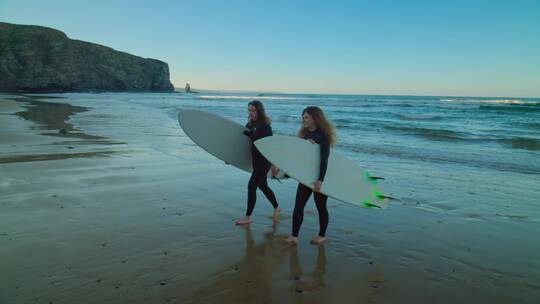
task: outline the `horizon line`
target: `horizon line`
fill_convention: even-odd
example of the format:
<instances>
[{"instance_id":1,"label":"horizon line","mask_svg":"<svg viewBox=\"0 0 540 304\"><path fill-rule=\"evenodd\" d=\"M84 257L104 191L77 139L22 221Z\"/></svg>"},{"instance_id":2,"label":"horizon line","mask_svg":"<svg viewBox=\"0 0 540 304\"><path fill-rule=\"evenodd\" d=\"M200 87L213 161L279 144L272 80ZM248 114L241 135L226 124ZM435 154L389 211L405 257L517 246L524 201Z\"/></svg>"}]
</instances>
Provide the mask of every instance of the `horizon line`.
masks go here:
<instances>
[{"instance_id":1,"label":"horizon line","mask_svg":"<svg viewBox=\"0 0 540 304\"><path fill-rule=\"evenodd\" d=\"M243 90L221 89L217 89L195 88L192 87L193 90L197 91L207 91L239 93L259 93L282 94L291 94L308 95L312 94L323 95L346 95L369 96L400 96L423 97L448 97L465 98L469 97L480 98L504 98L508 99L512 98L517 99L540 99L540 97L509 96L498 96L476 95L440 95L418 94L387 94L377 93L373 94L367 93L347 93L313 92L302 92L268 91L264 90L260 91L250 90ZM184 91L184 88L174 86L175 91Z\"/></svg>"}]
</instances>

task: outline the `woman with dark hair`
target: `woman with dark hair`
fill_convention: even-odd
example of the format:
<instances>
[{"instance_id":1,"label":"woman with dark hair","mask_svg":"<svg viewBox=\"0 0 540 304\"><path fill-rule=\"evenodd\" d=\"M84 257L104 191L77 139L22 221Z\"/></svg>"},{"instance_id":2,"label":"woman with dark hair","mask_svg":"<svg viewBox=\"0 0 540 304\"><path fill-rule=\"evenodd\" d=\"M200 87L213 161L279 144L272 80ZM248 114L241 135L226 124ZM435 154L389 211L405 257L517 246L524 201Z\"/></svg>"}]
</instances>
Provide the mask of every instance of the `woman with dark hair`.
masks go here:
<instances>
[{"instance_id":1,"label":"woman with dark hair","mask_svg":"<svg viewBox=\"0 0 540 304\"><path fill-rule=\"evenodd\" d=\"M327 196L319 193L326 173L330 150L330 146L334 146L336 139L335 131L333 125L328 121L323 112L319 107L311 106L304 109L302 113L302 126L298 132L298 136L311 142L311 143L320 145L320 154L319 175L317 180L313 182L314 190L302 184L298 184L293 215L292 235L286 238L285 241L292 245L296 244L300 228L303 220L304 208L313 191L314 193L314 198L317 210L318 210L320 227L318 235L310 241L314 244L322 244L325 240L325 234L329 221L329 217L327 207Z\"/></svg>"},{"instance_id":2,"label":"woman with dark hair","mask_svg":"<svg viewBox=\"0 0 540 304\"><path fill-rule=\"evenodd\" d=\"M251 149L253 171L248 184L247 207L246 214L244 218L234 221L238 225L243 225L252 223L251 217L256 201L256 189L259 188L270 202L274 208L273 216L275 220L279 214L280 208L273 192L269 187L267 181L267 176L268 172L272 166L268 160L258 151L253 142L263 137L272 136L271 120L266 114L263 104L259 100L254 100L248 103L248 107L249 119L244 134L250 138L252 142ZM273 175L275 175L275 169L272 167Z\"/></svg>"}]
</instances>

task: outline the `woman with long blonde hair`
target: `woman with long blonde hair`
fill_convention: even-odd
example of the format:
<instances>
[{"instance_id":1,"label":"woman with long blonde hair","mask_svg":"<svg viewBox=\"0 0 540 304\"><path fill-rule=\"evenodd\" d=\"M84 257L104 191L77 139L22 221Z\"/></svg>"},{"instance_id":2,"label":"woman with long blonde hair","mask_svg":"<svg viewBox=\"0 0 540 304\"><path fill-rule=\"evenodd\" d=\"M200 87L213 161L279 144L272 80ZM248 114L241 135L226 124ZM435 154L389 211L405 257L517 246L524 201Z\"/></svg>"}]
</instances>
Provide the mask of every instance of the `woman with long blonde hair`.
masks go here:
<instances>
[{"instance_id":1,"label":"woman with long blonde hair","mask_svg":"<svg viewBox=\"0 0 540 304\"><path fill-rule=\"evenodd\" d=\"M320 191L327 169L330 147L335 145L336 137L334 127L328 120L321 109L315 106L309 106L302 111L302 126L298 132L298 136L320 146L320 154L319 175L317 180L313 182L313 190L302 184L298 184L293 215L292 235L286 238L285 241L291 244L296 244L300 228L303 220L304 208L312 193L314 192L314 199L318 211L320 228L318 235L310 241L314 244L322 244L325 240L325 235L329 220L327 205L327 196L319 192Z\"/></svg>"}]
</instances>

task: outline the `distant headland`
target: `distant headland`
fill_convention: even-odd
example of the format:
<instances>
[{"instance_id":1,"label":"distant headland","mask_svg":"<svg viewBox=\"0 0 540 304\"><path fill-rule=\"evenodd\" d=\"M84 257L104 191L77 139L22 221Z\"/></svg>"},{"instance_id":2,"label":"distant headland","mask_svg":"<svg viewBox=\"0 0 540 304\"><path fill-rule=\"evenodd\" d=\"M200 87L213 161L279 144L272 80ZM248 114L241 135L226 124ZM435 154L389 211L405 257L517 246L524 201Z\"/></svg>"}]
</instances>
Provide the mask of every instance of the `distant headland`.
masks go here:
<instances>
[{"instance_id":1,"label":"distant headland","mask_svg":"<svg viewBox=\"0 0 540 304\"><path fill-rule=\"evenodd\" d=\"M65 33L54 29L40 26L24 25L18 25L0 22L0 92L64 92L99 91L144 91L173 92L174 88L169 79L169 69L167 63L154 59L143 58L100 45L83 41L70 39Z\"/></svg>"}]
</instances>

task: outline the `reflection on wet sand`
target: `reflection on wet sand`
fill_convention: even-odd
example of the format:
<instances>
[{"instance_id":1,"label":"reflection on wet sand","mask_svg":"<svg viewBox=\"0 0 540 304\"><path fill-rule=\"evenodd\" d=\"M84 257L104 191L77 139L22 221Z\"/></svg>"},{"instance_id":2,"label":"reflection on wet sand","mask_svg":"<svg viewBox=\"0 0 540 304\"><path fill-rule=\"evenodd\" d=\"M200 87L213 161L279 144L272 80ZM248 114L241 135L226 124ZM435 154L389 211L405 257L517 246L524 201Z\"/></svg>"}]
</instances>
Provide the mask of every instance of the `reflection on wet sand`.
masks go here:
<instances>
[{"instance_id":1,"label":"reflection on wet sand","mask_svg":"<svg viewBox=\"0 0 540 304\"><path fill-rule=\"evenodd\" d=\"M10 99L15 101L24 103L23 107L27 110L14 113L18 116L26 120L31 121L37 124L39 129L44 130L54 130L57 132L43 132L42 135L78 138L92 140L108 140L105 137L89 135L82 132L74 128L72 124L66 122L70 117L78 113L85 112L90 109L86 107L74 106L66 103L46 102L49 98L42 98L33 96L29 97L26 96L22 97Z\"/></svg>"},{"instance_id":2,"label":"reflection on wet sand","mask_svg":"<svg viewBox=\"0 0 540 304\"><path fill-rule=\"evenodd\" d=\"M79 158L100 157L109 156L115 154L115 151L101 151L97 152L72 153L47 154L37 155L25 155L9 157L0 157L0 164L4 163L27 162L32 161L57 160L75 158Z\"/></svg>"},{"instance_id":3,"label":"reflection on wet sand","mask_svg":"<svg viewBox=\"0 0 540 304\"><path fill-rule=\"evenodd\" d=\"M334 255L336 268L330 279L328 275L328 258L325 245L319 246L290 246L282 242L283 235L276 235L278 222L274 222L269 232L265 233L262 241L258 243L254 240L250 226L239 228L244 230L246 243L243 256L239 262L204 280L203 286L192 293L191 303L334 303L338 301L342 303L364 303L374 301L384 284L384 277L381 267L376 267L368 270L353 263L348 265L340 264L340 259ZM354 273L343 274L339 269L345 267ZM305 250L304 254L299 254L300 250ZM352 269L358 268L357 273Z\"/></svg>"},{"instance_id":4,"label":"reflection on wet sand","mask_svg":"<svg viewBox=\"0 0 540 304\"><path fill-rule=\"evenodd\" d=\"M75 106L65 103L50 102L44 101L52 98L49 96L45 97L19 95L21 96L0 96L0 101L13 102L12 105L17 105L17 110L5 112L2 123L3 129L0 135L3 139L3 155L0 154L0 164L8 163L53 160L76 158L103 157L119 153L117 149L112 150L110 145L123 145L124 143L112 140L106 137L91 135L77 129L71 124L67 122L72 116L82 112L86 112L90 108ZM14 115L35 124L29 126L27 130L15 130L13 119ZM63 139L59 141L48 136ZM64 149L72 151L64 153ZM60 101L64 98L57 97ZM48 137L40 137L44 134Z\"/></svg>"},{"instance_id":5,"label":"reflection on wet sand","mask_svg":"<svg viewBox=\"0 0 540 304\"><path fill-rule=\"evenodd\" d=\"M245 230L245 239L246 243L244 255L239 262L216 276L209 285L203 287L195 291L193 295L193 300L197 303L218 303L216 302L228 303L234 301L240 301L237 303L250 303L254 301L264 303L269 303L273 302L272 273L281 264L285 261L286 251L283 250L283 246L279 243L281 237L275 235L278 224L278 222L274 222L270 231L264 234L264 241L257 245L253 238L250 226L240 228Z\"/></svg>"},{"instance_id":6,"label":"reflection on wet sand","mask_svg":"<svg viewBox=\"0 0 540 304\"><path fill-rule=\"evenodd\" d=\"M326 286L324 278L325 278L327 260L326 260L325 245L319 245L317 250L317 254L315 266L313 271L311 274L311 279L307 279L303 276L303 272L300 260L298 256L298 246L293 246L290 251L290 273L289 277L294 280L293 289L295 292L302 293L305 291L314 293L323 290Z\"/></svg>"}]
</instances>

